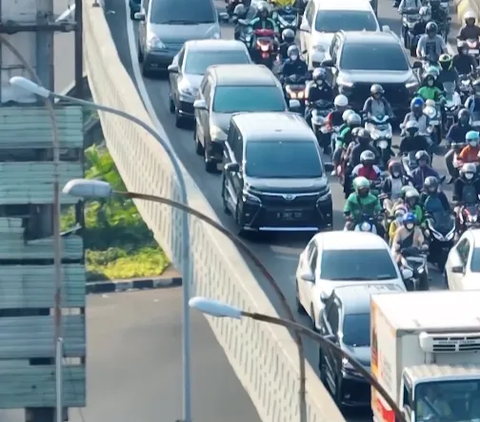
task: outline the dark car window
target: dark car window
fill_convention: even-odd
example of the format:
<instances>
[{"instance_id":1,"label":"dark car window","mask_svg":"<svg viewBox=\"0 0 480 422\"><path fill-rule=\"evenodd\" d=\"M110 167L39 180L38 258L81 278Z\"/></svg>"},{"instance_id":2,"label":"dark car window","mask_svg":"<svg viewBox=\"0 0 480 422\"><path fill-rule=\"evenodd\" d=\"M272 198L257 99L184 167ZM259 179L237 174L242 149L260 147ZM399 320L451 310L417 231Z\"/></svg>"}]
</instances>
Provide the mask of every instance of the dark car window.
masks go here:
<instances>
[{"instance_id":1,"label":"dark car window","mask_svg":"<svg viewBox=\"0 0 480 422\"><path fill-rule=\"evenodd\" d=\"M286 106L282 90L275 86L218 86L215 91L213 106L213 111L220 113L248 112L275 111L285 111Z\"/></svg>"},{"instance_id":2,"label":"dark car window","mask_svg":"<svg viewBox=\"0 0 480 422\"><path fill-rule=\"evenodd\" d=\"M320 10L317 14L315 21L315 30L321 32L334 33L341 30L346 31L377 31L378 27L377 22L373 13L369 11L333 10Z\"/></svg>"},{"instance_id":3,"label":"dark car window","mask_svg":"<svg viewBox=\"0 0 480 422\"><path fill-rule=\"evenodd\" d=\"M321 279L326 280L349 280L353 281L378 280L385 280L394 279L398 277L396 270L391 257L387 250L383 249L371 249L350 250L346 249L340 250L329 250L327 249L323 251L321 264L320 275Z\"/></svg>"},{"instance_id":4,"label":"dark car window","mask_svg":"<svg viewBox=\"0 0 480 422\"><path fill-rule=\"evenodd\" d=\"M216 12L212 0L151 0L150 22L154 24L187 24L214 23L216 22Z\"/></svg>"},{"instance_id":5,"label":"dark car window","mask_svg":"<svg viewBox=\"0 0 480 422\"><path fill-rule=\"evenodd\" d=\"M238 50L236 51L218 51L214 52L208 51L196 51L188 52L185 63L185 73L188 74L201 75L205 74L206 70L209 66L223 64L248 64L251 62L247 52Z\"/></svg>"},{"instance_id":6,"label":"dark car window","mask_svg":"<svg viewBox=\"0 0 480 422\"><path fill-rule=\"evenodd\" d=\"M384 71L406 71L410 68L400 44L394 43L383 44L381 43L373 44L351 43L353 44L346 43L343 49L340 62L340 67L344 70L364 70L373 71L377 70Z\"/></svg>"},{"instance_id":7,"label":"dark car window","mask_svg":"<svg viewBox=\"0 0 480 422\"><path fill-rule=\"evenodd\" d=\"M370 346L370 314L347 314L344 316L343 327L343 341L346 345L355 346Z\"/></svg>"},{"instance_id":8,"label":"dark car window","mask_svg":"<svg viewBox=\"0 0 480 422\"><path fill-rule=\"evenodd\" d=\"M338 335L339 321L339 312L337 304L333 302L327 311L327 320L331 330L330 334Z\"/></svg>"},{"instance_id":9,"label":"dark car window","mask_svg":"<svg viewBox=\"0 0 480 422\"><path fill-rule=\"evenodd\" d=\"M476 272L476 273L480 272L480 248L473 248L471 260L470 271L472 272ZM469 249L466 253L467 259L468 257ZM467 260L466 258L465 261ZM480 285L480 280L479 283Z\"/></svg>"},{"instance_id":10,"label":"dark car window","mask_svg":"<svg viewBox=\"0 0 480 422\"><path fill-rule=\"evenodd\" d=\"M255 141L246 143L246 162L245 171L248 177L267 178L317 178L322 176L322 168L318 151L313 141Z\"/></svg>"}]
</instances>

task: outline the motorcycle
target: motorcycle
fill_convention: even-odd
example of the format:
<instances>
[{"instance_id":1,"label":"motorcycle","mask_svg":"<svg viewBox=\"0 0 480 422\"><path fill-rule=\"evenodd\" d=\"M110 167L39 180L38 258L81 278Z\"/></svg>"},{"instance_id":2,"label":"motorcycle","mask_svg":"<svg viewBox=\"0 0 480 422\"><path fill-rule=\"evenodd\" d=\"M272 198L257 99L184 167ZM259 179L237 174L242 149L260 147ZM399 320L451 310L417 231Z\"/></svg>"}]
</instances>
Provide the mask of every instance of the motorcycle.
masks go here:
<instances>
[{"instance_id":1,"label":"motorcycle","mask_svg":"<svg viewBox=\"0 0 480 422\"><path fill-rule=\"evenodd\" d=\"M433 213L426 212L426 222L427 228L425 234L429 237L430 253L429 257L433 263L435 263L440 271L443 271L446 263L449 252L454 243L454 238L456 230L456 219L452 216L450 212L442 211L431 212Z\"/></svg>"},{"instance_id":2,"label":"motorcycle","mask_svg":"<svg viewBox=\"0 0 480 422\"><path fill-rule=\"evenodd\" d=\"M445 98L446 100L443 106L444 107L445 117L444 128L446 134L450 128L455 122L456 116L458 112L462 105L461 98L458 92L456 92L454 83L444 83L443 86L444 86Z\"/></svg>"},{"instance_id":3,"label":"motorcycle","mask_svg":"<svg viewBox=\"0 0 480 422\"><path fill-rule=\"evenodd\" d=\"M311 119L311 123L312 129L315 134L319 144L325 151L329 149L331 145L330 141L331 139L331 135L328 127L326 121L328 114L334 109L333 105L331 101L320 100L308 105L312 109Z\"/></svg>"},{"instance_id":4,"label":"motorcycle","mask_svg":"<svg viewBox=\"0 0 480 422\"><path fill-rule=\"evenodd\" d=\"M377 231L375 221L376 223L375 218L369 215L365 214L363 214L360 220L355 226L353 230L354 231L370 232L371 233L377 234ZM347 231L347 229L345 226L344 230Z\"/></svg>"},{"instance_id":5,"label":"motorcycle","mask_svg":"<svg viewBox=\"0 0 480 422\"><path fill-rule=\"evenodd\" d=\"M472 79L470 75L459 75L459 84L458 88L460 92L461 99L461 103L464 104L467 98L471 95L472 89Z\"/></svg>"},{"instance_id":6,"label":"motorcycle","mask_svg":"<svg viewBox=\"0 0 480 422\"><path fill-rule=\"evenodd\" d=\"M431 105L427 105L422 112L428 117L428 124L427 133L429 137L434 144L438 146L441 142L442 138L441 124L442 118L441 113L438 111L436 105L435 107Z\"/></svg>"},{"instance_id":7,"label":"motorcycle","mask_svg":"<svg viewBox=\"0 0 480 422\"><path fill-rule=\"evenodd\" d=\"M299 112L303 112L305 108L306 92L306 87L307 77L304 75L291 75L284 79L284 89L288 102L292 100L297 100L300 104L300 108Z\"/></svg>"},{"instance_id":8,"label":"motorcycle","mask_svg":"<svg viewBox=\"0 0 480 422\"><path fill-rule=\"evenodd\" d=\"M379 116L370 116L367 120L365 127L369 132L373 141L374 145L380 153L381 166L386 167L393 154L391 149L392 141L392 127L389 122L390 118L387 116L377 115Z\"/></svg>"},{"instance_id":9,"label":"motorcycle","mask_svg":"<svg viewBox=\"0 0 480 422\"><path fill-rule=\"evenodd\" d=\"M280 36L281 36L284 30L289 29L293 30L296 33L298 26L298 10L291 6L287 6L282 8L278 9L274 15L274 18L277 22L279 28Z\"/></svg>"},{"instance_id":10,"label":"motorcycle","mask_svg":"<svg viewBox=\"0 0 480 422\"><path fill-rule=\"evenodd\" d=\"M253 33L253 38L249 38L252 44L251 50L253 50L252 59L257 64L263 64L271 70L276 59L275 46L275 31L268 29L257 29L252 31ZM252 35L252 34L246 34L246 42L249 35Z\"/></svg>"},{"instance_id":11,"label":"motorcycle","mask_svg":"<svg viewBox=\"0 0 480 422\"><path fill-rule=\"evenodd\" d=\"M402 276L408 291L422 291L429 290L428 279L428 274L427 255L416 247L402 248L400 252L401 256L401 270Z\"/></svg>"},{"instance_id":12,"label":"motorcycle","mask_svg":"<svg viewBox=\"0 0 480 422\"><path fill-rule=\"evenodd\" d=\"M477 65L480 63L480 43L478 39L468 39L466 42L468 46L468 54L475 58Z\"/></svg>"},{"instance_id":13,"label":"motorcycle","mask_svg":"<svg viewBox=\"0 0 480 422\"><path fill-rule=\"evenodd\" d=\"M477 196L475 187L472 185L468 185L464 187L461 200L462 205L458 209L457 215L458 221L458 230L459 234L460 234L469 229L474 228L480 228L480 221L479 217L480 211L480 206L478 201L480 198L480 196Z\"/></svg>"},{"instance_id":14,"label":"motorcycle","mask_svg":"<svg viewBox=\"0 0 480 422\"><path fill-rule=\"evenodd\" d=\"M418 35L414 35L414 28L417 23L420 19L418 12L418 8L413 10L404 12L402 15L402 24L405 29L404 36L404 45L406 49L410 51L411 56L414 57L415 55L417 45L420 37Z\"/></svg>"}]
</instances>

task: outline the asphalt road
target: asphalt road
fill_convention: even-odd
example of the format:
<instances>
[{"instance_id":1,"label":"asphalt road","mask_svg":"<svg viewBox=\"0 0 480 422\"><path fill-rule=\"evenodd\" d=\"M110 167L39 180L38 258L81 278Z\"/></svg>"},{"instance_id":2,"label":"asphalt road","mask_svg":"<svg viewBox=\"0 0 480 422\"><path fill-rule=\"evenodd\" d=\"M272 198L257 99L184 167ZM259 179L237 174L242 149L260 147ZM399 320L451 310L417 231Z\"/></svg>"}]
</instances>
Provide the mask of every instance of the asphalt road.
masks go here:
<instances>
[{"instance_id":1,"label":"asphalt road","mask_svg":"<svg viewBox=\"0 0 480 422\"><path fill-rule=\"evenodd\" d=\"M173 143L176 153L190 173L211 205L216 211L224 226L235 231L235 226L231 218L225 215L222 210L220 194L220 187L221 179L220 175L212 175L205 172L202 159L195 154L192 131L175 128L174 120L168 109L168 82L163 78L137 80L133 70L138 65L135 61L137 40L130 40L125 25L132 25L125 17L125 0L106 0L107 17L121 59L135 82L141 93L147 94L158 119ZM276 235L272 234L254 242L249 242L249 246L262 261L277 280L292 307L294 306L295 291L294 278L298 257L309 239L304 237L287 234ZM400 31L400 17L393 7L391 0L379 0L379 18L382 25L388 25L397 35ZM344 203L344 199L341 187L336 181L332 180L332 191L334 207L334 224L336 229L341 229L343 225L342 211ZM309 341L306 348L307 357L311 362L313 367L316 367L317 347ZM432 288L437 289L442 288L442 279L440 274L432 268L430 281ZM278 308L278 303L275 297L260 275L257 280L269 296L273 304ZM446 171L442 157L437 157L434 161L435 168L443 175ZM222 28L222 38L233 38L233 27L225 24ZM454 24L451 32L454 37L458 29ZM136 24L130 33L136 37ZM222 9L224 4L217 1L217 6ZM304 318L299 316L299 320L308 323ZM399 142L398 136L394 140L395 144ZM457 21L455 16L452 21ZM145 87L147 92L142 92Z\"/></svg>"},{"instance_id":2,"label":"asphalt road","mask_svg":"<svg viewBox=\"0 0 480 422\"><path fill-rule=\"evenodd\" d=\"M55 83L55 91L60 93L66 89L74 80L74 32L70 33L56 33L54 36L54 61ZM61 15L70 5L74 3L74 0L54 0L54 12L55 16ZM73 14L71 18L73 21Z\"/></svg>"}]
</instances>

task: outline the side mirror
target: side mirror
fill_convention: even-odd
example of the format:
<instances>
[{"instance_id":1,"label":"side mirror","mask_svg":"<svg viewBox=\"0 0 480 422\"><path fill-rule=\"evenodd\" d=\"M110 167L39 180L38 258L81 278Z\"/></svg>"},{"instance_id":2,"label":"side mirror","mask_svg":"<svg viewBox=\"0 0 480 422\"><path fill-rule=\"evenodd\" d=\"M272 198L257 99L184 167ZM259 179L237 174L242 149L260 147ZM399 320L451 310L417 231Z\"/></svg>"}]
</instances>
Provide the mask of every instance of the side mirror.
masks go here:
<instances>
[{"instance_id":1,"label":"side mirror","mask_svg":"<svg viewBox=\"0 0 480 422\"><path fill-rule=\"evenodd\" d=\"M320 298L321 302L325 303L329 299L329 295L324 291L323 290L320 294Z\"/></svg>"},{"instance_id":2,"label":"side mirror","mask_svg":"<svg viewBox=\"0 0 480 422\"><path fill-rule=\"evenodd\" d=\"M145 21L145 13L143 12L136 12L134 15L134 20L139 21Z\"/></svg>"},{"instance_id":3,"label":"side mirror","mask_svg":"<svg viewBox=\"0 0 480 422\"><path fill-rule=\"evenodd\" d=\"M334 63L333 60L329 59L326 59L322 61L321 64L322 67L334 67Z\"/></svg>"},{"instance_id":4,"label":"side mirror","mask_svg":"<svg viewBox=\"0 0 480 422\"><path fill-rule=\"evenodd\" d=\"M298 112L301 110L301 104L299 100L289 100L289 108L291 111Z\"/></svg>"},{"instance_id":5,"label":"side mirror","mask_svg":"<svg viewBox=\"0 0 480 422\"><path fill-rule=\"evenodd\" d=\"M218 17L220 22L227 23L229 21L229 17L228 13L224 12L220 12L219 14L218 12Z\"/></svg>"},{"instance_id":6,"label":"side mirror","mask_svg":"<svg viewBox=\"0 0 480 422\"><path fill-rule=\"evenodd\" d=\"M328 334L322 337L324 338L324 339L332 343L336 343L337 341L337 336L333 334Z\"/></svg>"},{"instance_id":7,"label":"side mirror","mask_svg":"<svg viewBox=\"0 0 480 422\"><path fill-rule=\"evenodd\" d=\"M205 100L199 99L200 100L195 100L193 105L195 109L204 110L208 109L207 108L207 106Z\"/></svg>"},{"instance_id":8,"label":"side mirror","mask_svg":"<svg viewBox=\"0 0 480 422\"><path fill-rule=\"evenodd\" d=\"M390 27L387 25L383 25L381 28L383 32L390 32Z\"/></svg>"},{"instance_id":9,"label":"side mirror","mask_svg":"<svg viewBox=\"0 0 480 422\"><path fill-rule=\"evenodd\" d=\"M415 69L422 69L423 67L423 65L421 61L415 61L412 66L414 70Z\"/></svg>"},{"instance_id":10,"label":"side mirror","mask_svg":"<svg viewBox=\"0 0 480 422\"><path fill-rule=\"evenodd\" d=\"M335 168L334 164L332 163L324 163L324 165L326 172L332 172Z\"/></svg>"},{"instance_id":11,"label":"side mirror","mask_svg":"<svg viewBox=\"0 0 480 422\"><path fill-rule=\"evenodd\" d=\"M464 272L464 267L462 266L453 266L451 269L452 273L459 274L463 274Z\"/></svg>"},{"instance_id":12,"label":"side mirror","mask_svg":"<svg viewBox=\"0 0 480 422\"><path fill-rule=\"evenodd\" d=\"M404 280L407 280L413 277L413 273L412 270L408 269L402 269L402 276Z\"/></svg>"},{"instance_id":13,"label":"side mirror","mask_svg":"<svg viewBox=\"0 0 480 422\"><path fill-rule=\"evenodd\" d=\"M240 171L240 165L237 163L229 163L225 165L224 168L225 171L231 173L236 173Z\"/></svg>"},{"instance_id":14,"label":"side mirror","mask_svg":"<svg viewBox=\"0 0 480 422\"><path fill-rule=\"evenodd\" d=\"M302 272L300 276L302 280L310 282L314 282L315 280L314 276L310 270L306 270Z\"/></svg>"},{"instance_id":15,"label":"side mirror","mask_svg":"<svg viewBox=\"0 0 480 422\"><path fill-rule=\"evenodd\" d=\"M177 65L176 64L172 64L168 66L167 69L169 73L178 73L179 71L179 69Z\"/></svg>"}]
</instances>

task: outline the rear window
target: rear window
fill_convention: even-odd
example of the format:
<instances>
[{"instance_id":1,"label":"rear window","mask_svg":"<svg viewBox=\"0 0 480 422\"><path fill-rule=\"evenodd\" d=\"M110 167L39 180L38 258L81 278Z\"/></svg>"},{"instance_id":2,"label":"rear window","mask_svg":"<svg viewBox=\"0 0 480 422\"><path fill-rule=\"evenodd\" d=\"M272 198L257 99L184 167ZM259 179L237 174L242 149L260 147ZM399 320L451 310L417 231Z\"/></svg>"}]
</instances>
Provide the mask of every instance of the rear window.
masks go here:
<instances>
[{"instance_id":1,"label":"rear window","mask_svg":"<svg viewBox=\"0 0 480 422\"><path fill-rule=\"evenodd\" d=\"M407 71L410 67L400 44L394 43L375 43L364 44L358 43L346 43L343 49L340 63L340 67L345 70L390 71Z\"/></svg>"},{"instance_id":2,"label":"rear window","mask_svg":"<svg viewBox=\"0 0 480 422\"><path fill-rule=\"evenodd\" d=\"M278 86L218 86L215 91L213 103L213 111L220 113L251 112L286 111L286 105L283 92Z\"/></svg>"},{"instance_id":3,"label":"rear window","mask_svg":"<svg viewBox=\"0 0 480 422\"><path fill-rule=\"evenodd\" d=\"M248 53L246 51L236 50L231 51L192 51L187 54L185 65L185 73L187 74L204 75L208 67L213 65L230 64L247 64L251 63Z\"/></svg>"},{"instance_id":4,"label":"rear window","mask_svg":"<svg viewBox=\"0 0 480 422\"><path fill-rule=\"evenodd\" d=\"M154 24L173 24L182 25L206 23L212 23L216 22L216 12L212 0L151 0L150 18L150 22Z\"/></svg>"},{"instance_id":5,"label":"rear window","mask_svg":"<svg viewBox=\"0 0 480 422\"><path fill-rule=\"evenodd\" d=\"M346 249L340 250L327 250L323 250L321 261L321 268L320 277L325 280L342 281L340 280L351 281L373 281L394 279L398 277L394 264L390 255L386 249L375 249L371 250L367 249L353 250Z\"/></svg>"},{"instance_id":6,"label":"rear window","mask_svg":"<svg viewBox=\"0 0 480 422\"><path fill-rule=\"evenodd\" d=\"M320 10L317 14L315 21L315 30L321 32L334 33L342 30L345 31L376 31L378 28L376 19L373 13L369 11L330 10Z\"/></svg>"}]
</instances>

